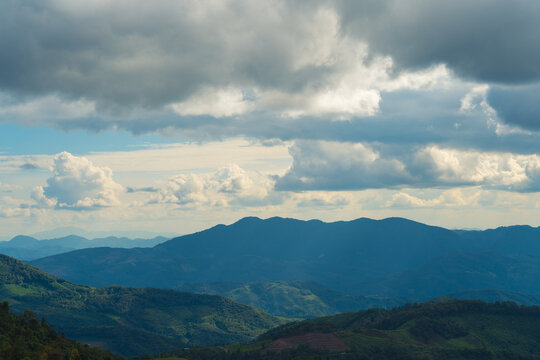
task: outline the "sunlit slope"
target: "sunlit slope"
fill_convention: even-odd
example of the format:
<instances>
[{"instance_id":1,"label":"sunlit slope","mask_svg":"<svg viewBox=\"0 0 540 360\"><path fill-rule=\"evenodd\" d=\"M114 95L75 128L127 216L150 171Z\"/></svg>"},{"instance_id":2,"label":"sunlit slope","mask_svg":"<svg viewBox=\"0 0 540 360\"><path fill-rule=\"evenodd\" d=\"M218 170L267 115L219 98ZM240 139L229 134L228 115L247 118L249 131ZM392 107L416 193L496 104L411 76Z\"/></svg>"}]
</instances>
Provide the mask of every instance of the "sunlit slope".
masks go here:
<instances>
[{"instance_id":1,"label":"sunlit slope","mask_svg":"<svg viewBox=\"0 0 540 360\"><path fill-rule=\"evenodd\" d=\"M304 281L280 281L270 282L263 282L234 283L226 282L196 283L187 283L177 287L176 289L195 293L220 295L228 297L238 302L259 308L270 314L292 318L307 318L331 315L339 313L371 308L392 308L406 303L409 299L401 297L389 297L372 295L367 296L347 294L333 290L314 282Z\"/></svg>"},{"instance_id":2,"label":"sunlit slope","mask_svg":"<svg viewBox=\"0 0 540 360\"><path fill-rule=\"evenodd\" d=\"M118 287L95 288L77 285L50 275L9 257L0 255L0 300L8 300L15 311L31 310L40 316L44 316L53 327L78 340L99 344L121 354L132 355L170 350L186 346L245 341L284 322L261 311L220 296L200 295L177 291L146 288L141 289Z\"/></svg>"}]
</instances>

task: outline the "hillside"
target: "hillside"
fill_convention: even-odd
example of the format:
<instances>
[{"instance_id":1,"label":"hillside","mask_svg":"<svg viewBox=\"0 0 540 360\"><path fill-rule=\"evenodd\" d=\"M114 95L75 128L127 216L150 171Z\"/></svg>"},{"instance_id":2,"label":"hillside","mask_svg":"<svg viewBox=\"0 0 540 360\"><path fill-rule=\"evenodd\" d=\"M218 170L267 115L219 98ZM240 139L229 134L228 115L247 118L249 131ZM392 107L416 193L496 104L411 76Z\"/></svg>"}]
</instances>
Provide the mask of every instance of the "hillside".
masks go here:
<instances>
[{"instance_id":1,"label":"hillside","mask_svg":"<svg viewBox=\"0 0 540 360\"><path fill-rule=\"evenodd\" d=\"M19 316L17 316L9 312L9 306L7 302L3 302L0 306L0 360L30 359L53 360L83 359L92 360L120 360L121 358L110 353L94 347L83 345L67 339L63 336L59 336L42 318L41 322L33 313L26 311Z\"/></svg>"},{"instance_id":2,"label":"hillside","mask_svg":"<svg viewBox=\"0 0 540 360\"><path fill-rule=\"evenodd\" d=\"M31 260L80 249L100 247L133 248L138 247L152 247L169 239L164 237L157 237L150 239L144 239L140 238L134 239L114 237L113 236L89 240L81 236L71 235L59 238L41 240L28 236L18 235L7 241L0 242L0 253L22 260Z\"/></svg>"},{"instance_id":3,"label":"hillside","mask_svg":"<svg viewBox=\"0 0 540 360\"><path fill-rule=\"evenodd\" d=\"M470 299L481 300L487 302L514 302L519 305L536 306L540 306L540 295L519 293L510 291L505 291L493 289L486 289L482 290L474 290L450 294L449 293L448 297L459 299Z\"/></svg>"},{"instance_id":4,"label":"hillside","mask_svg":"<svg viewBox=\"0 0 540 360\"><path fill-rule=\"evenodd\" d=\"M219 296L199 295L171 290L161 290L148 288L140 289L121 287L94 288L86 286L77 285L50 275L7 256L0 255L0 301L10 301L15 312L21 312L28 309L46 318L52 327L79 341L99 345L118 353L129 356L170 350L187 346L246 341L284 322L261 311Z\"/></svg>"},{"instance_id":5,"label":"hillside","mask_svg":"<svg viewBox=\"0 0 540 360\"><path fill-rule=\"evenodd\" d=\"M409 270L382 279L378 285L380 293L398 293L422 299L427 299L447 294L482 289L500 289L508 291L527 293L540 293L540 255L511 255L492 252L484 252L480 253L465 253L449 254L436 258Z\"/></svg>"},{"instance_id":6,"label":"hillside","mask_svg":"<svg viewBox=\"0 0 540 360\"><path fill-rule=\"evenodd\" d=\"M176 287L176 289L195 293L222 295L244 304L259 308L271 314L291 318L308 318L332 315L339 313L354 311L371 308L392 308L406 303L408 299L397 297L367 296L345 294L328 288L314 282L301 281L227 283L223 282L207 283L187 283Z\"/></svg>"},{"instance_id":7,"label":"hillside","mask_svg":"<svg viewBox=\"0 0 540 360\"><path fill-rule=\"evenodd\" d=\"M226 283L311 281L347 294L373 294L384 297L404 297L425 300L452 293L483 289L496 289L531 294L540 293L540 229L526 226L505 227L483 231L453 231L398 218L380 220L362 219L329 223L281 218L262 219L249 217L227 226L219 225L207 230L169 240L152 248L138 249L117 249L101 248L80 250L36 260L32 264L49 272L75 282L96 286L104 286L118 284L127 286L173 288L188 283L222 282Z\"/></svg>"},{"instance_id":8,"label":"hillside","mask_svg":"<svg viewBox=\"0 0 540 360\"><path fill-rule=\"evenodd\" d=\"M428 303L409 305L391 310L376 309L308 320L269 331L251 344L229 346L224 348L202 348L176 352L177 356L192 360L221 359L267 359L363 359L367 360L438 359L444 360L471 359L540 359L540 325L540 307L520 307L513 303L489 303L449 299L441 299Z\"/></svg>"}]
</instances>

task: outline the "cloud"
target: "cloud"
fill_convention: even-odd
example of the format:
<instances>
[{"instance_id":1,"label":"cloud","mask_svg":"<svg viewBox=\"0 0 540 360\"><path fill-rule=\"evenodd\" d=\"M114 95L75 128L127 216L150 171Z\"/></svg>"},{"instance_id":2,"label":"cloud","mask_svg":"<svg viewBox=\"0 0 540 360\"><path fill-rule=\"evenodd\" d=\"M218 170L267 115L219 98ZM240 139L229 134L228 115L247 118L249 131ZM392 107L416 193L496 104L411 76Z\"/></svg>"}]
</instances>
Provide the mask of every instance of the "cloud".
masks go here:
<instances>
[{"instance_id":1,"label":"cloud","mask_svg":"<svg viewBox=\"0 0 540 360\"><path fill-rule=\"evenodd\" d=\"M26 162L19 167L23 170L35 170L41 168L37 164L29 162Z\"/></svg>"},{"instance_id":2,"label":"cloud","mask_svg":"<svg viewBox=\"0 0 540 360\"><path fill-rule=\"evenodd\" d=\"M540 8L535 0L521 0L512 2L485 0L472 1L462 0L446 0L434 2L429 0L385 0L381 1L340 1L338 7L345 33L366 41L373 52L390 55L399 67L410 68L424 68L436 64L444 63L459 76L481 82L502 83L525 83L540 80L540 50L535 44L540 32Z\"/></svg>"},{"instance_id":3,"label":"cloud","mask_svg":"<svg viewBox=\"0 0 540 360\"><path fill-rule=\"evenodd\" d=\"M469 207L477 205L483 194L481 190L477 191L471 195L466 195L459 189L450 189L442 192L438 197L427 199L408 194L407 192L399 192L393 195L391 200L386 202L385 206L395 208L421 208L425 207L429 208L438 207Z\"/></svg>"},{"instance_id":4,"label":"cloud","mask_svg":"<svg viewBox=\"0 0 540 360\"><path fill-rule=\"evenodd\" d=\"M3 196L5 197L0 198L0 217L4 218L25 217L30 215L32 211L30 206L24 201L7 196Z\"/></svg>"},{"instance_id":5,"label":"cloud","mask_svg":"<svg viewBox=\"0 0 540 360\"><path fill-rule=\"evenodd\" d=\"M33 1L24 5L12 1L0 4L1 44L0 66L5 69L0 76L0 86L5 98L0 109L3 118L27 123L44 122L67 129L82 128L96 130L126 128L134 132L162 129L179 122L178 117L208 116L218 118L263 112L286 117L311 116L340 120L377 114L382 93L402 89L420 89L450 76L448 69L440 64L455 65L448 57L456 56L453 45L441 40L442 55L433 55L431 47L423 46L429 26L411 25L411 19L429 23L432 16L460 13L459 7L439 4L430 6L419 0L396 2L388 0L374 7L369 0L357 3L319 1L305 2L273 0L262 3L247 1L162 1L158 4L150 4L142 0L128 1L122 0L112 3L57 0ZM411 47L430 59L405 69L396 69L395 64L408 63L404 51ZM462 12L486 10L487 4L463 6ZM455 32L444 29L433 33L444 38ZM393 38L407 35L407 40L395 44ZM492 5L485 16L496 15ZM526 11L526 5L520 4L515 11ZM488 41L493 41L493 36L482 33ZM417 37L408 37L414 31L420 31ZM404 31L395 33L395 26ZM191 119L196 123L205 119Z\"/></svg>"},{"instance_id":6,"label":"cloud","mask_svg":"<svg viewBox=\"0 0 540 360\"><path fill-rule=\"evenodd\" d=\"M157 107L186 100L206 87L225 88L233 83L236 87L280 88L294 91L305 85L307 79L320 76L331 59L335 34L339 29L339 20L332 8L291 3L276 0L263 3L247 1L164 1L155 5L141 0L131 1L120 0L113 3L55 0L31 1L24 5L12 1L2 2L0 9L2 54L0 60L3 69L0 84L7 91L28 94L61 94L65 97L95 101L100 108L127 106Z\"/></svg>"},{"instance_id":7,"label":"cloud","mask_svg":"<svg viewBox=\"0 0 540 360\"><path fill-rule=\"evenodd\" d=\"M236 205L251 206L259 206L271 203L281 202L281 196L271 193L273 182L269 177L254 171L249 173L234 163L216 170L213 174L182 174L170 178L167 183L151 201L151 203L169 203L181 206L232 206Z\"/></svg>"},{"instance_id":8,"label":"cloud","mask_svg":"<svg viewBox=\"0 0 540 360\"><path fill-rule=\"evenodd\" d=\"M229 88L221 89L209 88L201 91L195 94L184 102L174 103L171 106L175 112L181 115L209 115L216 118L223 117L228 117L246 113L254 108L254 102L245 96L241 89Z\"/></svg>"},{"instance_id":9,"label":"cloud","mask_svg":"<svg viewBox=\"0 0 540 360\"><path fill-rule=\"evenodd\" d=\"M349 193L335 193L311 191L310 192L300 193L295 195L293 199L297 202L297 206L301 208L342 208L350 204L353 196Z\"/></svg>"},{"instance_id":10,"label":"cloud","mask_svg":"<svg viewBox=\"0 0 540 360\"><path fill-rule=\"evenodd\" d=\"M138 188L132 187L126 187L126 192L129 193L145 192L154 193L159 191L160 190L154 187L142 187Z\"/></svg>"},{"instance_id":11,"label":"cloud","mask_svg":"<svg viewBox=\"0 0 540 360\"><path fill-rule=\"evenodd\" d=\"M17 188L18 187L9 184L3 183L0 180L0 192L12 192L13 190Z\"/></svg>"},{"instance_id":12,"label":"cloud","mask_svg":"<svg viewBox=\"0 0 540 360\"><path fill-rule=\"evenodd\" d=\"M540 157L536 155L517 155L509 153L491 153L459 150L439 147L431 145L418 148L403 147L389 151L383 147L378 151L362 143L346 143L315 141L298 141L289 149L293 159L293 164L286 174L276 178L276 189L294 191L317 190L357 190L383 188L422 187L453 187L477 185L485 187L523 192L535 192L540 190Z\"/></svg>"},{"instance_id":13,"label":"cloud","mask_svg":"<svg viewBox=\"0 0 540 360\"><path fill-rule=\"evenodd\" d=\"M184 139L205 141L243 136L263 141L305 139L418 146L438 143L438 147L533 154L540 151L538 135L518 130L535 130L534 107L536 84L528 88L528 106L513 101L511 93L525 89L514 97L522 102L527 98L525 86L501 88L492 83L537 82L538 59L535 41L538 33L537 10L532 1L522 0L511 4L481 0L477 2L409 0L313 2L274 0L268 2L193 0L179 2L168 0L153 4L140 0L120 0L113 3L58 0L31 1L24 6L14 0L0 3L0 65L4 70L0 75L0 121L59 128L65 130L126 130L136 134L155 132Z\"/></svg>"},{"instance_id":14,"label":"cloud","mask_svg":"<svg viewBox=\"0 0 540 360\"><path fill-rule=\"evenodd\" d=\"M406 170L403 163L395 159L387 159L381 158L379 153L360 143L352 144L348 143L305 141L298 141L289 149L293 160L293 164L289 171L283 176L278 178L276 184L276 189L281 190L350 190L370 188L382 188L398 184L411 182L411 176Z\"/></svg>"},{"instance_id":15,"label":"cloud","mask_svg":"<svg viewBox=\"0 0 540 360\"><path fill-rule=\"evenodd\" d=\"M493 87L488 91L487 100L497 113L498 116L507 124L522 127L520 128L536 131L540 130L540 85L533 85L514 87Z\"/></svg>"},{"instance_id":16,"label":"cloud","mask_svg":"<svg viewBox=\"0 0 540 360\"><path fill-rule=\"evenodd\" d=\"M54 175L47 179L47 185L35 188L32 194L32 198L40 205L44 207L48 207L55 206L60 209L83 210L88 210L97 208L114 206L119 204L118 194L123 191L122 186L115 182L112 177L112 172L109 168L96 166L86 158L74 156L66 152L62 152L54 157L53 171Z\"/></svg>"}]
</instances>

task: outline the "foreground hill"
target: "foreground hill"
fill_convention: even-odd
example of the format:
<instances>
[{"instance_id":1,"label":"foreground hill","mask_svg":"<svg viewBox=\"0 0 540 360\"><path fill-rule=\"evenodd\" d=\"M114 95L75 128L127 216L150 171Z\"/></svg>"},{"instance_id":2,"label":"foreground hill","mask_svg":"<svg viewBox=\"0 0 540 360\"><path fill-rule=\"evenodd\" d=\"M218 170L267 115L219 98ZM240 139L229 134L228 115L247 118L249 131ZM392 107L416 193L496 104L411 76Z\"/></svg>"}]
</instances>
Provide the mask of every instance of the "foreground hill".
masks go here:
<instances>
[{"instance_id":1,"label":"foreground hill","mask_svg":"<svg viewBox=\"0 0 540 360\"><path fill-rule=\"evenodd\" d=\"M30 236L18 235L8 241L4 241L0 242L0 253L22 260L31 260L80 249L100 247L130 248L141 247L152 247L169 239L162 237L157 237L150 239L145 239L139 238L135 239L131 239L123 237L110 237L98 238L90 240L80 236L73 235L57 238L42 240L38 240Z\"/></svg>"},{"instance_id":2,"label":"foreground hill","mask_svg":"<svg viewBox=\"0 0 540 360\"><path fill-rule=\"evenodd\" d=\"M447 299L423 304L409 305L391 310L376 309L308 320L269 331L251 344L230 346L223 348L202 348L176 352L177 356L190 360L223 359L267 359L369 359L378 360L439 359L443 360L472 359L540 359L540 307L520 307L513 303L492 303Z\"/></svg>"},{"instance_id":3,"label":"foreground hill","mask_svg":"<svg viewBox=\"0 0 540 360\"><path fill-rule=\"evenodd\" d=\"M382 220L360 219L344 222L325 223L317 220L305 221L280 218L261 219L245 218L231 225L219 225L204 231L176 238L151 248L141 249L117 249L101 248L81 250L36 260L32 264L49 272L75 282L98 286L118 284L129 286L171 288L194 282L210 282L313 281L341 292L413 298L424 300L447 294L482 289L492 289L535 294L540 292L540 229L527 226L516 226L483 231L453 231L399 218L391 218Z\"/></svg>"},{"instance_id":4,"label":"foreground hill","mask_svg":"<svg viewBox=\"0 0 540 360\"><path fill-rule=\"evenodd\" d=\"M39 321L33 313L26 311L21 315L17 316L9 312L9 306L7 302L3 302L0 306L0 359L5 360L31 359L50 360L66 360L76 359L99 360L120 360L121 358L102 350L77 343L57 334L44 320Z\"/></svg>"},{"instance_id":5,"label":"foreground hill","mask_svg":"<svg viewBox=\"0 0 540 360\"><path fill-rule=\"evenodd\" d=\"M239 283L216 282L212 283L187 283L176 287L176 289L195 293L222 295L244 304L259 308L271 314L291 318L308 318L332 315L339 313L371 308L393 308L406 303L408 299L400 297L366 296L346 294L328 288L314 282L302 281L292 281L288 282L280 281L278 282L261 282Z\"/></svg>"},{"instance_id":6,"label":"foreground hill","mask_svg":"<svg viewBox=\"0 0 540 360\"><path fill-rule=\"evenodd\" d=\"M12 258L0 254L0 300L10 302L14 311L21 312L27 309L45 317L52 327L65 332L69 336L83 342L99 345L112 351L128 356L165 351L187 346L246 341L284 322L261 311L219 296L199 295L170 290L142 289L119 287L94 288L86 286L76 285L64 280L47 274Z\"/></svg>"}]
</instances>

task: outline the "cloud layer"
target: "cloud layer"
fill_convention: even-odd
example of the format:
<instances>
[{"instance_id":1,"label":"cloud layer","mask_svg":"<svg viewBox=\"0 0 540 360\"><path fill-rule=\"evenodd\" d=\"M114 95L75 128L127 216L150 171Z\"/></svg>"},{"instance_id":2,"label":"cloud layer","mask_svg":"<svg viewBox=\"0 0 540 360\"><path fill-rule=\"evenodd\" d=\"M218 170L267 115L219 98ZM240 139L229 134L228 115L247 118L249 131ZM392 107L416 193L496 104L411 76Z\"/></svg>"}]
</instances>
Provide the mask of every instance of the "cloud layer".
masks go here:
<instances>
[{"instance_id":1,"label":"cloud layer","mask_svg":"<svg viewBox=\"0 0 540 360\"><path fill-rule=\"evenodd\" d=\"M216 206L220 207L233 206L259 206L271 203L277 203L281 201L281 196L272 193L273 187L273 182L269 177L259 173L249 173L235 164L229 164L213 173L204 175L191 173L178 175L170 178L167 183L150 202L156 204L164 203L173 204L183 207Z\"/></svg>"},{"instance_id":2,"label":"cloud layer","mask_svg":"<svg viewBox=\"0 0 540 360\"><path fill-rule=\"evenodd\" d=\"M280 190L360 190L378 188L422 187L426 188L472 186L480 185L486 188L502 189L512 191L535 192L540 190L540 157L536 155L515 155L508 153L485 153L427 146L419 148L412 152L388 152L383 148L379 151L360 143L344 143L317 141L299 141L290 150L293 161L293 165L285 175L277 178L276 188Z\"/></svg>"},{"instance_id":3,"label":"cloud layer","mask_svg":"<svg viewBox=\"0 0 540 360\"><path fill-rule=\"evenodd\" d=\"M180 128L198 126L209 119L196 119L191 123L185 117L229 118L260 112L287 117L323 117L334 120L376 115L384 98L381 93L428 86L442 76L440 68L465 80L501 84L531 83L540 79L540 51L535 44L540 32L540 10L535 0L503 1L463 1L391 0L350 2L272 0L263 3L244 1L162 1L157 4L141 0L129 1L33 0L23 3L9 0L0 3L0 67L0 116L27 123L48 122L65 129L80 128L99 130L121 127L134 132L151 131L171 126Z\"/></svg>"}]
</instances>

